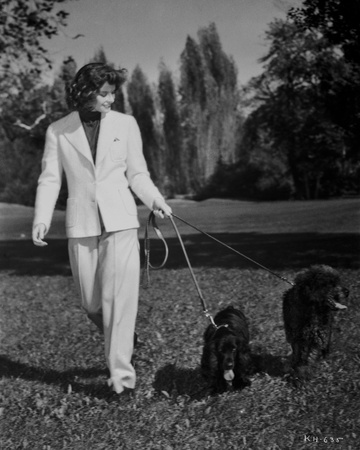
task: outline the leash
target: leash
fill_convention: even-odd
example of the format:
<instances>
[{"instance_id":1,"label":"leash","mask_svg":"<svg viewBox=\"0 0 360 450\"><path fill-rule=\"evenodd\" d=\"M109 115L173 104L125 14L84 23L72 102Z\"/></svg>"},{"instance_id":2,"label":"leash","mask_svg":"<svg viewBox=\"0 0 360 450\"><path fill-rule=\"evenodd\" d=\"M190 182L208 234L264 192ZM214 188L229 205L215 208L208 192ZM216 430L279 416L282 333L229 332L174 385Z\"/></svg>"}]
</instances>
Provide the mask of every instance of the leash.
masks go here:
<instances>
[{"instance_id":1,"label":"leash","mask_svg":"<svg viewBox=\"0 0 360 450\"><path fill-rule=\"evenodd\" d=\"M148 218L145 229L144 244L145 261L143 279L146 276L147 288L150 284L150 269L157 270L165 266L169 253L168 247L165 239L157 225L155 216L153 211L151 211ZM216 330L222 327L227 327L227 325L223 325L217 326L207 308L206 303L194 273L184 244L178 229L173 218L173 216L187 225L223 246L246 259L287 283L293 286L295 284L285 278L240 252L190 223L181 218L173 213L170 217L169 217L181 246L183 252L191 275L192 277L202 304L204 314L210 321ZM161 264L157 266L153 266L150 261L150 247L149 230L150 224L151 224L157 236L163 243L165 250L165 256Z\"/></svg>"},{"instance_id":2,"label":"leash","mask_svg":"<svg viewBox=\"0 0 360 450\"><path fill-rule=\"evenodd\" d=\"M150 283L150 268L157 270L165 266L169 254L168 247L166 241L157 225L154 213L151 211L146 224L144 242L145 262L144 271L144 275L146 275L147 285L148 287ZM189 270L194 282L196 288L202 305L204 315L207 317L212 325L216 330L222 327L228 325L223 325L217 326L207 308L205 300L192 268L187 252L180 234L176 225L171 215L170 220L176 233L186 260ZM156 266L151 265L150 258L150 247L149 230L150 222L156 234L164 245L165 251L165 255L164 259L160 265Z\"/></svg>"},{"instance_id":3,"label":"leash","mask_svg":"<svg viewBox=\"0 0 360 450\"><path fill-rule=\"evenodd\" d=\"M154 213L153 214L153 210L149 215L147 221L145 229L144 243L145 263L145 267L144 265L145 271L143 277L144 278L145 273L146 275L147 285L149 285L150 277L150 268L154 270L161 269L165 265L168 258L169 250L166 241L157 225ZM158 238L163 242L165 250L165 256L163 262L158 266L153 266L150 261L150 247L149 230L150 222Z\"/></svg>"},{"instance_id":4,"label":"leash","mask_svg":"<svg viewBox=\"0 0 360 450\"><path fill-rule=\"evenodd\" d=\"M173 213L172 212L172 216L176 217L179 220L211 239L235 253L241 256L249 261L265 270L287 283L293 286L294 286L294 283L285 278L259 263L242 253L238 251L232 247L219 240L213 236L200 229L194 225L186 221Z\"/></svg>"}]
</instances>

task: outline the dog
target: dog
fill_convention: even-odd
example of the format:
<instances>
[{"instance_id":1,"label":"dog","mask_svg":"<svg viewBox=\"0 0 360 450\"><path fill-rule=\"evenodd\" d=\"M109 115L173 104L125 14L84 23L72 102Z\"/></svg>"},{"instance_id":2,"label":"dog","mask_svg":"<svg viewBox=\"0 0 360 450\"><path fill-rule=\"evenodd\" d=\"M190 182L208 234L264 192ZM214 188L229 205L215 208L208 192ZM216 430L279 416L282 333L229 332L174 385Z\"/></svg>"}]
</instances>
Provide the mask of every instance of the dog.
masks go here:
<instances>
[{"instance_id":1,"label":"dog","mask_svg":"<svg viewBox=\"0 0 360 450\"><path fill-rule=\"evenodd\" d=\"M314 265L297 275L294 286L283 295L283 316L286 338L292 348L291 363L291 369L296 378L308 378L310 372L309 363L326 357L330 350L330 344L335 311L348 308L341 303L349 296L349 290L341 284L340 276L336 270L329 266L323 265Z\"/></svg>"},{"instance_id":2,"label":"dog","mask_svg":"<svg viewBox=\"0 0 360 450\"><path fill-rule=\"evenodd\" d=\"M251 385L248 375L251 362L249 343L249 331L247 321L243 313L232 306L228 307L217 313L214 318L215 326L211 323L204 332L204 342L203 351L201 359L201 371L202 375L209 385L212 394L221 393L229 390L240 389Z\"/></svg>"}]
</instances>

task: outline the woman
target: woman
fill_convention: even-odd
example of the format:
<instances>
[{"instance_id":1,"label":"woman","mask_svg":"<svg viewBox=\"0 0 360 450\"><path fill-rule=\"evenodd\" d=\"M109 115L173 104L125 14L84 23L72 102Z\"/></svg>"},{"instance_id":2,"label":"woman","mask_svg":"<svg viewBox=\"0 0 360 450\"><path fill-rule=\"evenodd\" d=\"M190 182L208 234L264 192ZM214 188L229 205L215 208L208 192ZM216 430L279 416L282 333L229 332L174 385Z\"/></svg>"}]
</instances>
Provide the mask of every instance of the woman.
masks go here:
<instances>
[{"instance_id":1,"label":"woman","mask_svg":"<svg viewBox=\"0 0 360 450\"><path fill-rule=\"evenodd\" d=\"M148 208L154 210L156 216L162 218L171 216L171 210L150 178L142 150L142 143L139 128L134 118L111 110L115 92L125 80L125 71L118 71L102 63L90 63L79 70L67 93L67 101L73 112L50 125L47 131L41 172L36 195L33 234L33 243L38 246L48 245L43 239L49 230L54 209L61 185L63 170L66 176L68 187L68 195L66 211L66 227L70 264L75 283L88 316L104 334L106 362L110 372L108 383L117 394L135 387L135 371L131 363L133 349L135 322L137 313L140 271L137 209L130 188Z\"/></svg>"}]
</instances>

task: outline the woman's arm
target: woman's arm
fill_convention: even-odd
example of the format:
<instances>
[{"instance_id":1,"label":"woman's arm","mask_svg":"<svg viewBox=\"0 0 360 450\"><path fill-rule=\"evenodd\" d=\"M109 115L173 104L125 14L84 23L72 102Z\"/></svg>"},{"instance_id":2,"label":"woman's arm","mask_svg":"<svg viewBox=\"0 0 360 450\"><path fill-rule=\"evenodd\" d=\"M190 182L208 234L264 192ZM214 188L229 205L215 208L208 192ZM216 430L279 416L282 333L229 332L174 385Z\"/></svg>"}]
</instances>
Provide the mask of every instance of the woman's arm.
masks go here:
<instances>
[{"instance_id":1,"label":"woman's arm","mask_svg":"<svg viewBox=\"0 0 360 450\"><path fill-rule=\"evenodd\" d=\"M39 245L40 242L49 230L53 213L60 189L62 180L62 174L63 168L58 153L57 139L51 124L46 133L46 139L44 153L42 160L42 171L39 178L35 202L35 211L33 225L33 234L35 228L36 245ZM43 224L44 228L38 226Z\"/></svg>"}]
</instances>

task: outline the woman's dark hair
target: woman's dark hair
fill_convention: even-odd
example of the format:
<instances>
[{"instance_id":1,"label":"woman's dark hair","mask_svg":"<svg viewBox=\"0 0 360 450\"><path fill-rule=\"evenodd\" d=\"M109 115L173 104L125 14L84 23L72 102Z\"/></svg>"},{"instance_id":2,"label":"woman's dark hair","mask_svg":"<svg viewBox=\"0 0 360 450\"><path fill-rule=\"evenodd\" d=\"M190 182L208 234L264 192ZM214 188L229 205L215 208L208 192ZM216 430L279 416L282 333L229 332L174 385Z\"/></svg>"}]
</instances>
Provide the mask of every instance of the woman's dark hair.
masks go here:
<instances>
[{"instance_id":1,"label":"woman's dark hair","mask_svg":"<svg viewBox=\"0 0 360 450\"><path fill-rule=\"evenodd\" d=\"M100 88L107 82L112 85L114 85L116 90L125 82L127 73L126 69L117 70L106 64L102 63L89 63L81 68L77 73L73 81L66 87L66 101L70 109L75 110L81 110L88 109L95 98Z\"/></svg>"}]
</instances>

